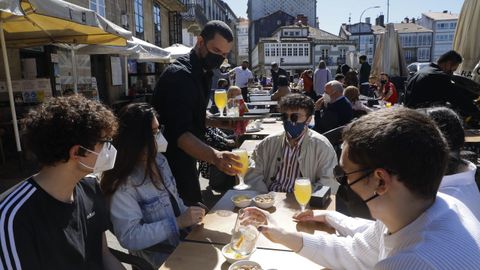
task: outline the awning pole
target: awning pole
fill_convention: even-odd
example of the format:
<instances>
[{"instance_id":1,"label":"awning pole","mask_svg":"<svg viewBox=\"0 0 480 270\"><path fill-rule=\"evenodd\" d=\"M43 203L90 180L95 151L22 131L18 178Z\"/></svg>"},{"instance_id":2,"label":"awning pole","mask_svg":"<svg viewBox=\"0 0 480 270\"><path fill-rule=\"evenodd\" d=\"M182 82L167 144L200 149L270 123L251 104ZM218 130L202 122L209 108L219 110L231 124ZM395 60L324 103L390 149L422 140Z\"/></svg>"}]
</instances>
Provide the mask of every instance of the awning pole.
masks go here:
<instances>
[{"instance_id":1,"label":"awning pole","mask_svg":"<svg viewBox=\"0 0 480 270\"><path fill-rule=\"evenodd\" d=\"M125 92L125 96L127 96L129 95L128 78L128 62L127 55L124 55L124 74Z\"/></svg>"},{"instance_id":2,"label":"awning pole","mask_svg":"<svg viewBox=\"0 0 480 270\"><path fill-rule=\"evenodd\" d=\"M75 51L72 45L71 49L72 65L72 74L73 78L74 93L77 94L78 92L78 84L77 69L76 60Z\"/></svg>"},{"instance_id":3,"label":"awning pole","mask_svg":"<svg viewBox=\"0 0 480 270\"><path fill-rule=\"evenodd\" d=\"M12 122L14 130L15 140L17 149L17 153L22 151L20 141L17 118L16 113L14 100L13 96L13 92L10 72L7 52L6 49L6 44L4 35L3 24L3 20L0 20L0 41L2 49L3 61L5 70L6 82L8 93L12 117Z\"/></svg>"}]
</instances>

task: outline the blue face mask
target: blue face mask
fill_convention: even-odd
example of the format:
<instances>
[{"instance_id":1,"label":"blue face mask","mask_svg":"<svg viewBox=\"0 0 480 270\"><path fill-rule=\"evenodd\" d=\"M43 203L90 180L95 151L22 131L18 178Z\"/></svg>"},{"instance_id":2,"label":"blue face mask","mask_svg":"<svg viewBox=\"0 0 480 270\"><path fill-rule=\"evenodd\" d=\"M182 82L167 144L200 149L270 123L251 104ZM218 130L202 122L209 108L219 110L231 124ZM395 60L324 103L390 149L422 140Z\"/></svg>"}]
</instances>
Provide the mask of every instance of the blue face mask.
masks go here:
<instances>
[{"instance_id":1,"label":"blue face mask","mask_svg":"<svg viewBox=\"0 0 480 270\"><path fill-rule=\"evenodd\" d=\"M305 128L306 124L306 122L298 122L294 123L289 120L285 120L284 119L283 124L285 130L292 139L297 139L303 132Z\"/></svg>"}]
</instances>

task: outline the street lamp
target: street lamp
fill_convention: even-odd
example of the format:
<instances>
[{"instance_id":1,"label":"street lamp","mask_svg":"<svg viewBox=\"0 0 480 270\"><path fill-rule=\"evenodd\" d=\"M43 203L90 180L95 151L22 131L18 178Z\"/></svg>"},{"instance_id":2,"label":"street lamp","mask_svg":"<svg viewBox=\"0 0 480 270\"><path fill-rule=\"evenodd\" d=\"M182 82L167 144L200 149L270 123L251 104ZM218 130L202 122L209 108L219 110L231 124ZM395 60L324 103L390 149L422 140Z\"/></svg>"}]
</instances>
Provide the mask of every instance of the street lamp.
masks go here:
<instances>
[{"instance_id":1,"label":"street lamp","mask_svg":"<svg viewBox=\"0 0 480 270\"><path fill-rule=\"evenodd\" d=\"M358 27L359 29L358 33L360 34L361 33L360 29L363 15L367 10L380 8L380 6L371 6L373 7L369 7L363 10L360 16ZM359 35L359 51L361 48L361 35ZM367 49L366 47L366 52L364 53L367 53ZM367 45L366 46L367 48Z\"/></svg>"}]
</instances>

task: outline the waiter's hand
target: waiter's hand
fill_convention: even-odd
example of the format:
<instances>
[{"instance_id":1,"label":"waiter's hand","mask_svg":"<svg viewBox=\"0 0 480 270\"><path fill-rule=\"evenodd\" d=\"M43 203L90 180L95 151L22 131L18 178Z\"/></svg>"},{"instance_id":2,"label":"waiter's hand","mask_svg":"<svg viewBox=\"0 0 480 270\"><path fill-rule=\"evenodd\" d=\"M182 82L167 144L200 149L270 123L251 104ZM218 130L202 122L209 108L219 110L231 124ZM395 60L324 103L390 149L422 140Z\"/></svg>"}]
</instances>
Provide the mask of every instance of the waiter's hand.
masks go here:
<instances>
[{"instance_id":1,"label":"waiter's hand","mask_svg":"<svg viewBox=\"0 0 480 270\"><path fill-rule=\"evenodd\" d=\"M225 151L216 151L215 155L215 159L213 163L219 170L229 175L233 176L239 173L240 171L235 168L241 168L242 164L237 161L241 158L240 157L233 153Z\"/></svg>"}]
</instances>

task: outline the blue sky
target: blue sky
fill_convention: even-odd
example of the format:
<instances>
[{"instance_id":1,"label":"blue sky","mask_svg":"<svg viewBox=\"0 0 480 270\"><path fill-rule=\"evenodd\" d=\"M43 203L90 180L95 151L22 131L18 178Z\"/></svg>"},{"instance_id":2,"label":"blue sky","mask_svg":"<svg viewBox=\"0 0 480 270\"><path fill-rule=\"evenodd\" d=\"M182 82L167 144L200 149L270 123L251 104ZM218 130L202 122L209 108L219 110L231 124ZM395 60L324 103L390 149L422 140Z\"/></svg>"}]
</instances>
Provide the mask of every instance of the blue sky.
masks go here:
<instances>
[{"instance_id":1,"label":"blue sky","mask_svg":"<svg viewBox=\"0 0 480 270\"><path fill-rule=\"evenodd\" d=\"M363 14L362 21L366 17L371 17L373 22L377 15L383 14L387 16L387 0L317 0L317 15L319 18L320 28L334 34L338 34L341 24L348 22L349 15L351 13L352 23L358 22L361 14L364 9L374 6L381 6L381 8L368 10ZM463 0L390 0L390 22L401 22L406 16L419 18L422 12L450 10L453 13L460 13L463 2ZM247 0L223 0L228 3L237 16L247 17L246 13L247 5ZM253 0L256 1L263 1L261 0Z\"/></svg>"}]
</instances>

